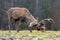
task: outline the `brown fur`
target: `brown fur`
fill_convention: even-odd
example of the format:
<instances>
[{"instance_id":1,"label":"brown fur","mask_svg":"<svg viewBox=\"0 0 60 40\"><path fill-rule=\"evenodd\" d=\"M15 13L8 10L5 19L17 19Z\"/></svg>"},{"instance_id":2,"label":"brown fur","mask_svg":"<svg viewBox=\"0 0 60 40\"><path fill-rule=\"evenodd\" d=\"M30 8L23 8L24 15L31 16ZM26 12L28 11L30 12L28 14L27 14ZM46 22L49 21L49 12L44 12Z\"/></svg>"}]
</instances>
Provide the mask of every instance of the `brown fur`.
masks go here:
<instances>
[{"instance_id":1,"label":"brown fur","mask_svg":"<svg viewBox=\"0 0 60 40\"><path fill-rule=\"evenodd\" d=\"M26 18L25 22L30 25L28 26L31 27L36 24L38 23L37 19L34 18L31 14L28 9L24 8L14 7L12 8L11 8L7 11L8 15L9 24L8 22L9 30L10 32L10 26L11 22L10 24L11 21L9 20L13 19L15 22L15 26L18 33L18 27L16 22L20 20L18 19L22 19L20 18L22 17ZM31 33L31 28L30 31Z\"/></svg>"},{"instance_id":2,"label":"brown fur","mask_svg":"<svg viewBox=\"0 0 60 40\"><path fill-rule=\"evenodd\" d=\"M44 32L45 32L45 24L41 23L40 22L40 26L39 26L41 31Z\"/></svg>"}]
</instances>

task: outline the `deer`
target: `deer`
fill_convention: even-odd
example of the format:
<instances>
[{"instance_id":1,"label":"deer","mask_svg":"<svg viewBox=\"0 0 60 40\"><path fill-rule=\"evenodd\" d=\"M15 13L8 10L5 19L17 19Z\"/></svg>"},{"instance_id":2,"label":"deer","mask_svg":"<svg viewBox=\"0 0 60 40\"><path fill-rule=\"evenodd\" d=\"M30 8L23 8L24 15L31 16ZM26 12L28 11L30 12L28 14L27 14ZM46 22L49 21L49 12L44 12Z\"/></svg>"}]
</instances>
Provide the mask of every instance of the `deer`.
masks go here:
<instances>
[{"instance_id":1,"label":"deer","mask_svg":"<svg viewBox=\"0 0 60 40\"><path fill-rule=\"evenodd\" d=\"M26 22L24 23L28 24L28 29L29 27L30 32L32 32L32 28L34 25L38 25L38 19L37 19L31 14L27 8L14 7L11 7L11 8L7 10L8 18L8 24L9 32L11 32L10 28L11 26L10 27L11 23L11 19L15 20L14 21L15 27L17 31L18 32L19 32L18 27L19 27L17 23L19 21L20 21L19 24L20 26L22 22Z\"/></svg>"}]
</instances>

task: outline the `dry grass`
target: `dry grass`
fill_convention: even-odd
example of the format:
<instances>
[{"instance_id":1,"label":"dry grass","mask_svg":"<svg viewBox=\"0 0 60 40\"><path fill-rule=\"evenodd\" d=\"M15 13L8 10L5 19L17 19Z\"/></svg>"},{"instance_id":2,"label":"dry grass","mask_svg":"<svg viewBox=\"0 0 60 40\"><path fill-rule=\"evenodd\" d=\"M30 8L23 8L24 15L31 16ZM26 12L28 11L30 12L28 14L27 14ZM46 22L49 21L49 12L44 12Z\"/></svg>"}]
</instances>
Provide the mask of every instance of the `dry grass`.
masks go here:
<instances>
[{"instance_id":1,"label":"dry grass","mask_svg":"<svg viewBox=\"0 0 60 40\"><path fill-rule=\"evenodd\" d=\"M32 38L30 37L34 38L39 37L37 38L42 38L43 40L47 39L45 40L51 39L49 40L54 40L57 39L53 37L52 39L52 36L59 35L60 35L60 31L50 31L42 32L34 30L32 31L34 32L30 33L29 30L18 31L20 32L18 34L17 32L12 30L10 34L9 31L0 31L0 37L7 37L5 38L12 37L21 38L25 37L29 37Z\"/></svg>"}]
</instances>

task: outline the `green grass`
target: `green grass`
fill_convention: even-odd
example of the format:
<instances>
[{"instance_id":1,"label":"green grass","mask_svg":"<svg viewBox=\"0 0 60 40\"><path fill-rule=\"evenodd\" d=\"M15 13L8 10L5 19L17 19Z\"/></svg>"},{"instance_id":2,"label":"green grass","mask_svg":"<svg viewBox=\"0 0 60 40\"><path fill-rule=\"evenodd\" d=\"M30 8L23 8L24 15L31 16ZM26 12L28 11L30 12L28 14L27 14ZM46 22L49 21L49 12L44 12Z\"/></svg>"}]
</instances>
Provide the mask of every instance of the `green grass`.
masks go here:
<instances>
[{"instance_id":1,"label":"green grass","mask_svg":"<svg viewBox=\"0 0 60 40\"><path fill-rule=\"evenodd\" d=\"M39 37L37 38L42 38L42 40L55 40L55 38L50 37L52 38L43 38L46 36L50 36L55 35L53 36L58 35L60 35L60 31L48 31L44 32L33 30L31 34L29 31L30 30L22 30L24 31L19 31L19 33L18 33L15 31L11 31L11 33L8 32L10 31L0 31L0 36L8 38L8 37L12 37L21 38L25 37L34 38Z\"/></svg>"}]
</instances>

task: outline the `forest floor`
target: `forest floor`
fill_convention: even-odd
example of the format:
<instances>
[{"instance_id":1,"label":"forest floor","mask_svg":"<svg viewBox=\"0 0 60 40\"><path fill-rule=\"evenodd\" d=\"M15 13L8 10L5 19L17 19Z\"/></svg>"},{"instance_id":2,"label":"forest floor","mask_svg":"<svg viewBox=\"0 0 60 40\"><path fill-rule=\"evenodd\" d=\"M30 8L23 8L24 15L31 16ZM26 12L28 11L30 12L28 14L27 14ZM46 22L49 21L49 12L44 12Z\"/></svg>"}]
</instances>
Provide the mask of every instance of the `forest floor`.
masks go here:
<instances>
[{"instance_id":1,"label":"forest floor","mask_svg":"<svg viewBox=\"0 0 60 40\"><path fill-rule=\"evenodd\" d=\"M12 40L13 39L18 40L16 39L23 40L60 40L60 31L49 31L43 32L35 30L31 31L33 32L31 34L29 30L23 30L18 32L20 33L15 32L17 31L12 30L10 34L9 31L2 31L4 30L0 31L0 40L5 39L6 37L7 40L11 39Z\"/></svg>"}]
</instances>

